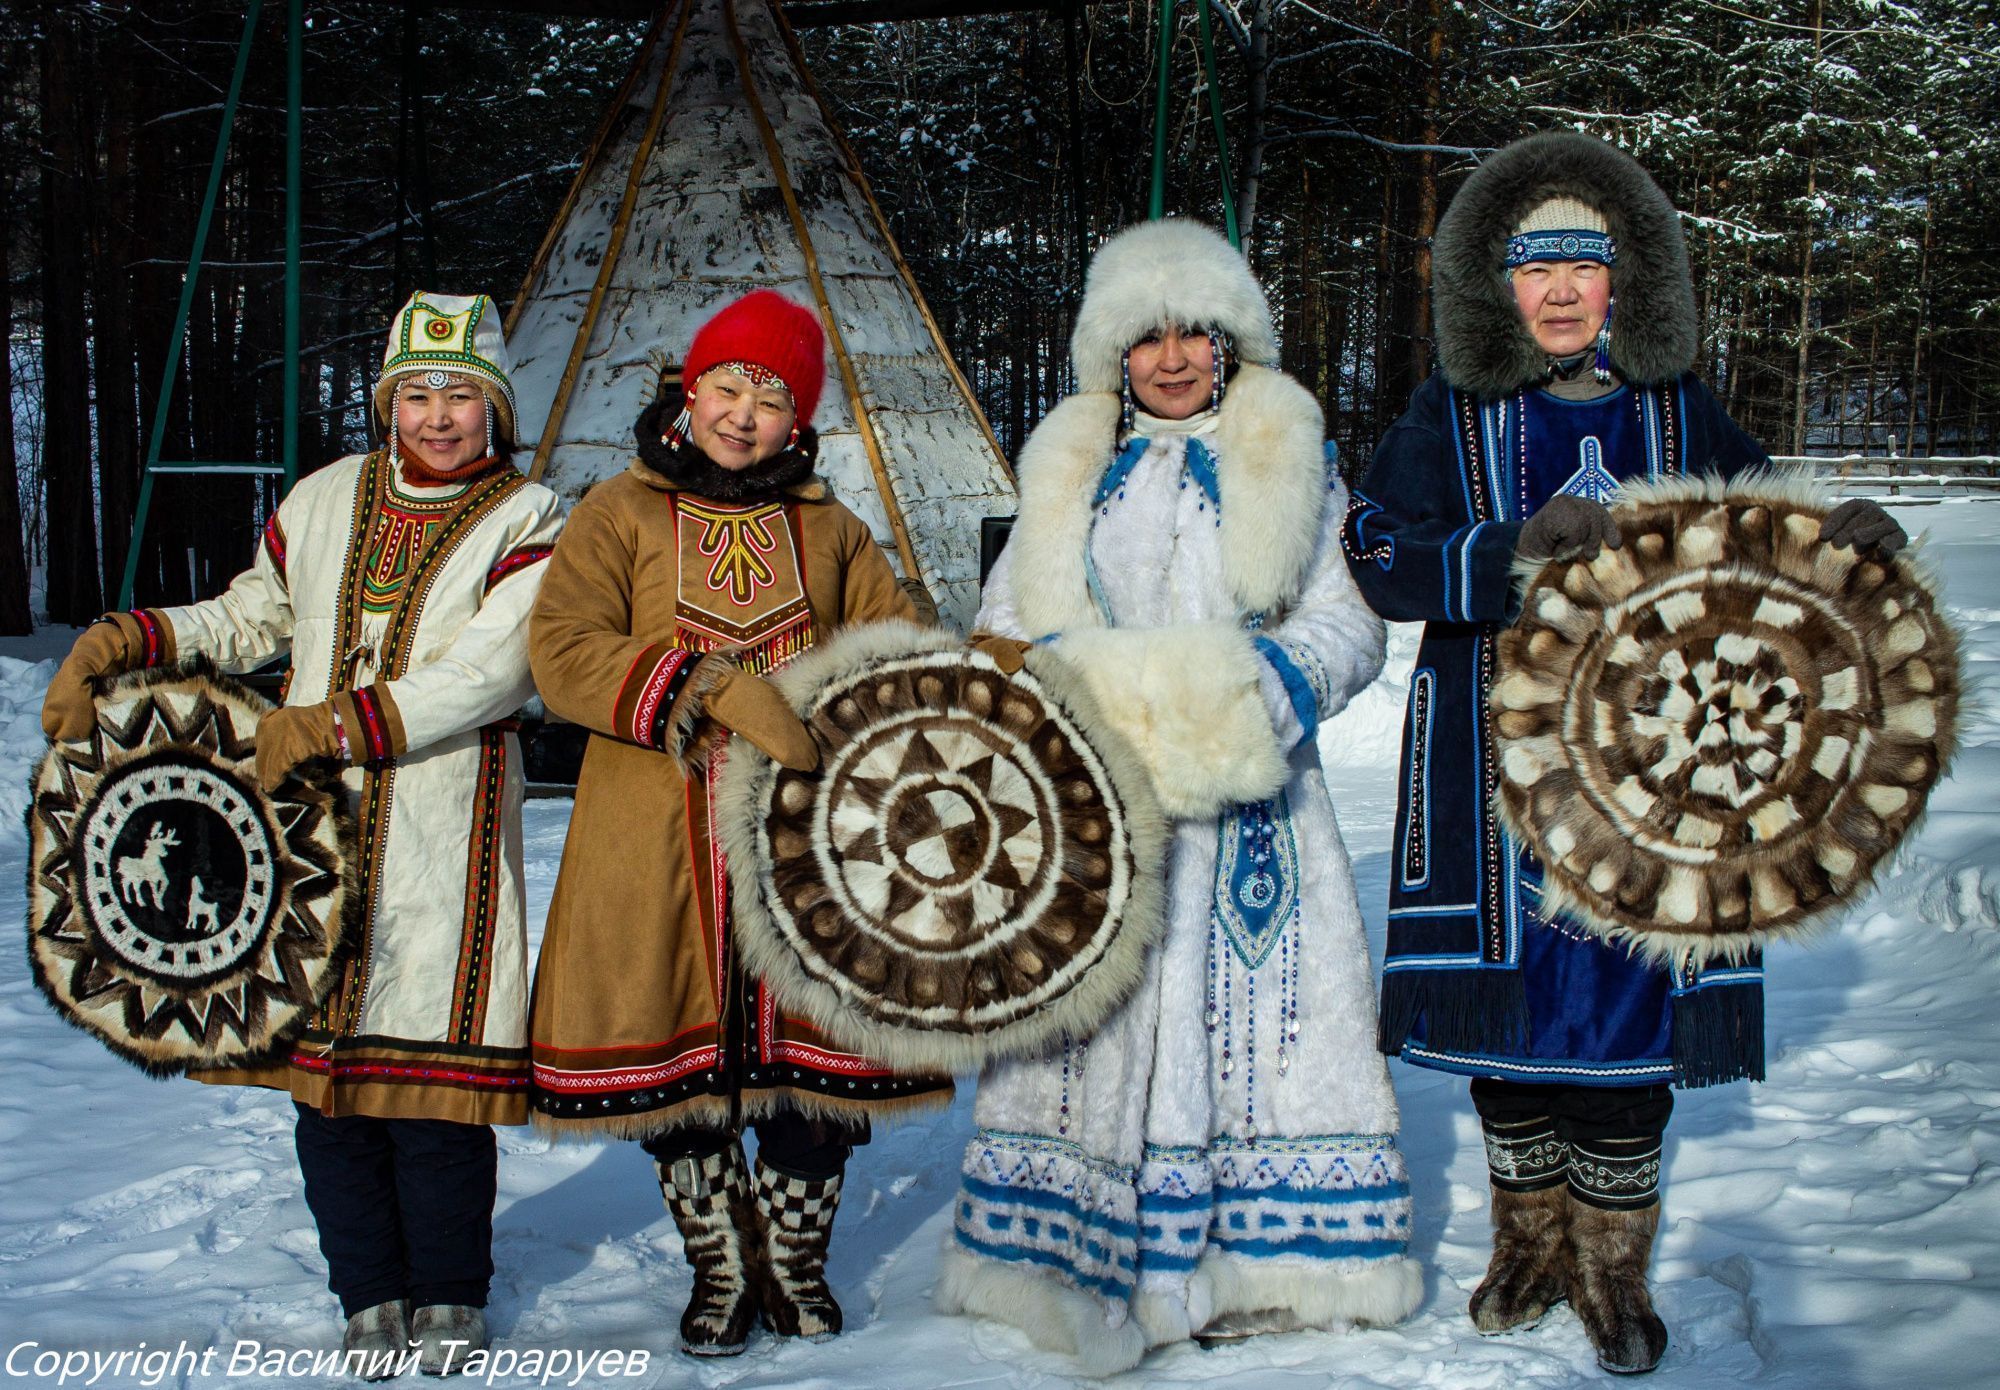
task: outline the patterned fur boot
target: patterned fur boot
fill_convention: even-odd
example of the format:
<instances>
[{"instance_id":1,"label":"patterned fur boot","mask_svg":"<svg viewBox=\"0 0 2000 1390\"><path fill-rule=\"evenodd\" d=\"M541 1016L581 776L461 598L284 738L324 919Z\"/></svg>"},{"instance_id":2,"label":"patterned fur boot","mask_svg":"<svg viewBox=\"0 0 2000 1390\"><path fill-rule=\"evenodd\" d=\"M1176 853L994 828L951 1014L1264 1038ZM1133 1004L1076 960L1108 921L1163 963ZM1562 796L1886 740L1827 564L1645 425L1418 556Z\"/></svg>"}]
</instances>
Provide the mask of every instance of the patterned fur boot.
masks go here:
<instances>
[{"instance_id":1,"label":"patterned fur boot","mask_svg":"<svg viewBox=\"0 0 2000 1390\"><path fill-rule=\"evenodd\" d=\"M732 1141L722 1151L701 1158L687 1157L656 1164L665 1204L682 1235L686 1256L694 1274L693 1290L681 1321L682 1351L696 1356L727 1356L742 1353L757 1312L762 1258L747 1169L740 1145Z\"/></svg>"},{"instance_id":2,"label":"patterned fur boot","mask_svg":"<svg viewBox=\"0 0 2000 1390\"><path fill-rule=\"evenodd\" d=\"M1469 1315L1482 1336L1531 1328L1569 1295L1565 1222L1570 1203L1564 1184L1569 1164L1569 1147L1556 1135L1552 1119L1543 1118L1511 1123L1486 1122L1482 1125L1489 1164L1494 1249L1487 1273L1470 1300Z\"/></svg>"},{"instance_id":3,"label":"patterned fur boot","mask_svg":"<svg viewBox=\"0 0 2000 1390\"><path fill-rule=\"evenodd\" d=\"M1535 1327L1553 1306L1570 1297L1564 1224L1571 1201L1564 1186L1556 1185L1522 1193L1498 1187L1492 1189L1493 1252L1487 1274L1470 1299L1469 1314L1480 1335L1491 1335Z\"/></svg>"},{"instance_id":4,"label":"patterned fur boot","mask_svg":"<svg viewBox=\"0 0 2000 1390\"><path fill-rule=\"evenodd\" d=\"M816 1180L800 1179L766 1166L760 1158L756 1166L756 1202L762 1222L767 1278L763 1302L763 1322L776 1335L825 1341L842 1331L842 1313L825 1280L825 1264L842 1184L842 1174Z\"/></svg>"},{"instance_id":5,"label":"patterned fur boot","mask_svg":"<svg viewBox=\"0 0 2000 1390\"><path fill-rule=\"evenodd\" d=\"M1667 1330L1652 1308L1646 1273L1659 1218L1658 1202L1636 1209L1601 1208L1572 1200L1568 1223L1572 1269L1569 1298L1597 1352L1600 1367L1616 1374L1648 1373L1658 1365L1668 1342Z\"/></svg>"}]
</instances>

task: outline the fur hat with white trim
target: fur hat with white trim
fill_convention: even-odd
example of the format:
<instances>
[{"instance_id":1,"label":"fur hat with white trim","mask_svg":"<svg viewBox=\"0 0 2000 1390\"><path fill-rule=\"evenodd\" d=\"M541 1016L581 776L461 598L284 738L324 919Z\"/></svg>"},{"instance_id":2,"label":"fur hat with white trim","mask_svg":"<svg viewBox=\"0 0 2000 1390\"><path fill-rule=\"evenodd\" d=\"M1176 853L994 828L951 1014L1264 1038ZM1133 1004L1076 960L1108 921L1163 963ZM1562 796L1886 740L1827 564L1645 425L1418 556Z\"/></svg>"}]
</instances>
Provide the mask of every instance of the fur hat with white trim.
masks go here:
<instances>
[{"instance_id":1,"label":"fur hat with white trim","mask_svg":"<svg viewBox=\"0 0 2000 1390\"><path fill-rule=\"evenodd\" d=\"M1088 270L1071 349L1080 392L1120 391L1124 352L1149 334L1172 324L1218 331L1231 338L1238 361L1263 366L1276 366L1278 347L1269 305L1244 256L1213 228L1192 220L1175 218L1140 223L1115 234L1099 248Z\"/></svg>"}]
</instances>

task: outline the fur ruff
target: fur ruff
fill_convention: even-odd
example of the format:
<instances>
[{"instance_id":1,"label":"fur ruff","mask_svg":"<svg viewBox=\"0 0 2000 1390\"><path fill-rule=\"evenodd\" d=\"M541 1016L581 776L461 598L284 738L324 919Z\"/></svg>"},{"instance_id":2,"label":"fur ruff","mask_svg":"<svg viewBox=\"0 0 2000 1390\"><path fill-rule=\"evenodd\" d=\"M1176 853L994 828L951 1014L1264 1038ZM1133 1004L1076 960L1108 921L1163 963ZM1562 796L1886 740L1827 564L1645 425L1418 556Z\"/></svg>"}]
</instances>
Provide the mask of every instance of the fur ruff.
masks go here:
<instances>
[{"instance_id":1,"label":"fur ruff","mask_svg":"<svg viewBox=\"0 0 2000 1390\"><path fill-rule=\"evenodd\" d=\"M1553 563L1537 573L1516 626L1503 635L1491 709L1501 744L1499 815L1545 862L1544 902L1602 935L1655 959L1737 960L1772 940L1804 938L1855 900L1915 824L1953 756L1962 688L1958 635L1943 615L1937 581L1913 555L1888 561L1819 543L1819 524L1833 499L1812 481L1768 473L1735 479L1687 478L1625 486L1615 509L1626 543L1587 562Z\"/></svg>"},{"instance_id":2,"label":"fur ruff","mask_svg":"<svg viewBox=\"0 0 2000 1390\"><path fill-rule=\"evenodd\" d=\"M1281 371L1246 365L1238 370L1222 402L1217 430L1223 575L1232 598L1245 613L1277 613L1298 598L1311 571L1328 494L1322 411L1309 392ZM1084 392L1061 401L1034 432L1020 454L1020 512L1012 537L1015 610L1028 633L1036 637L1105 625L1090 595L1086 562L1096 488L1115 457L1119 401L1114 394Z\"/></svg>"},{"instance_id":3,"label":"fur ruff","mask_svg":"<svg viewBox=\"0 0 2000 1390\"><path fill-rule=\"evenodd\" d=\"M1597 138L1573 132L1547 132L1516 141L1490 157L1465 181L1440 223L1435 240L1433 285L1440 359L1450 383L1483 399L1507 395L1549 376L1546 357L1517 311L1504 258L1510 233L1526 213L1552 196L1571 196L1602 212L1615 242L1611 357L1620 375L1642 385L1672 380L1692 367L1698 344L1698 318L1680 217L1662 190L1630 155Z\"/></svg>"},{"instance_id":4,"label":"fur ruff","mask_svg":"<svg viewBox=\"0 0 2000 1390\"><path fill-rule=\"evenodd\" d=\"M281 1061L317 1006L339 984L344 963L362 937L367 901L360 889L358 831L337 771L324 761L303 767L282 804L312 808L287 828L258 795L274 836L291 855L279 913L294 917L253 970L227 982L177 994L152 984L140 987L119 967L92 966L96 978L82 994L77 990L78 928L64 925L75 912L66 827L77 806L71 798L113 758L122 763L170 750L232 766L254 787L255 727L272 704L198 655L171 667L137 671L94 682L100 719L87 744L53 744L36 769L25 817L28 834L29 959L35 984L61 1016L149 1075L163 1077L210 1067L255 1068ZM308 949L307 925L333 936L326 950ZM315 894L317 906L307 907L303 890L331 875L335 881ZM164 742L144 741L157 720L173 736Z\"/></svg>"},{"instance_id":5,"label":"fur ruff","mask_svg":"<svg viewBox=\"0 0 2000 1390\"><path fill-rule=\"evenodd\" d=\"M1212 1320L1235 1314L1279 1309L1291 1311L1304 1327L1325 1329L1358 1324L1389 1327L1408 1318L1422 1301L1424 1278L1420 1264L1407 1256L1372 1262L1370 1267L1351 1273L1330 1273L1314 1264L1287 1265L1272 1261L1246 1261L1211 1252L1199 1264L1196 1277L1205 1277L1214 1294Z\"/></svg>"},{"instance_id":6,"label":"fur ruff","mask_svg":"<svg viewBox=\"0 0 2000 1390\"><path fill-rule=\"evenodd\" d=\"M1134 1368L1148 1349L1148 1331L1133 1317L1114 1327L1108 1323L1103 1302L1036 1268L975 1258L949 1243L941 1255L933 1302L941 1313L983 1316L1021 1329L1038 1348L1074 1357L1079 1370L1087 1377L1106 1377Z\"/></svg>"},{"instance_id":7,"label":"fur ruff","mask_svg":"<svg viewBox=\"0 0 2000 1390\"><path fill-rule=\"evenodd\" d=\"M1121 802L1129 867L1122 921L1097 933L1102 942L1097 958L1076 968L1070 988L1008 1021L975 1028L955 1027L951 1017L932 1027L863 1011L851 979L836 986L806 967L793 937L800 928L777 891L770 817L781 769L750 745L733 749L718 792L718 821L735 891L740 941L747 964L770 985L786 1009L799 1012L830 1037L910 1073L973 1069L997 1057L1033 1054L1058 1036L1088 1034L1125 1000L1144 973L1146 955L1163 927L1167 824L1153 797L1146 768L1098 708L1086 683L1050 653L1035 650L1027 656L1026 672L1087 736ZM840 728L816 717L837 691L885 661L920 653L950 653L969 666L997 672L990 658L964 651L958 638L947 632L903 622L883 622L849 630L795 660L773 678L789 702L823 734ZM812 830L815 851L829 851L817 815Z\"/></svg>"},{"instance_id":8,"label":"fur ruff","mask_svg":"<svg viewBox=\"0 0 2000 1390\"><path fill-rule=\"evenodd\" d=\"M1105 629L1067 633L1055 643L1054 653L1077 668L1112 727L1129 743L1149 773L1162 810L1173 818L1207 818L1232 805L1261 801L1275 795L1289 779L1289 763L1277 737L1261 690L1261 661L1249 633L1221 622L1152 629Z\"/></svg>"},{"instance_id":9,"label":"fur ruff","mask_svg":"<svg viewBox=\"0 0 2000 1390\"><path fill-rule=\"evenodd\" d=\"M1123 353L1145 335L1170 324L1214 328L1230 335L1240 363L1270 366L1278 361L1278 346L1268 303L1243 254L1212 228L1190 219L1171 218L1139 223L1114 235L1100 247L1089 266L1071 347L1080 392L1117 392L1121 389Z\"/></svg>"}]
</instances>

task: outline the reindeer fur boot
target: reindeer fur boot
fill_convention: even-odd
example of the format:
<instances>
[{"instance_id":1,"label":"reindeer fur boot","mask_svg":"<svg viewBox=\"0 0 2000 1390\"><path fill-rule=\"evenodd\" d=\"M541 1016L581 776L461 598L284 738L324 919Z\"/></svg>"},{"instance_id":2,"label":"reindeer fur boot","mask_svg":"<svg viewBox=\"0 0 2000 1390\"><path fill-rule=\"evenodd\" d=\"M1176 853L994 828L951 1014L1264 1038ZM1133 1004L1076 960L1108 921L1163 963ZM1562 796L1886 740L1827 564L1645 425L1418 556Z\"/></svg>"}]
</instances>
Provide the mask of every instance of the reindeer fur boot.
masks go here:
<instances>
[{"instance_id":1,"label":"reindeer fur boot","mask_svg":"<svg viewBox=\"0 0 2000 1390\"><path fill-rule=\"evenodd\" d=\"M749 1175L740 1145L733 1141L716 1154L656 1162L664 1201L683 1238L685 1253L694 1274L693 1290L681 1321L682 1351L695 1356L727 1356L742 1353L757 1315L763 1262L756 1215L751 1199Z\"/></svg>"},{"instance_id":2,"label":"reindeer fur boot","mask_svg":"<svg viewBox=\"0 0 2000 1390\"><path fill-rule=\"evenodd\" d=\"M1583 1323L1603 1370L1623 1375L1653 1371L1662 1357L1668 1341L1667 1330L1653 1309L1646 1276L1660 1211L1657 1201L1643 1207L1619 1209L1592 1206L1572 1198L1568 1221L1570 1260L1569 1302Z\"/></svg>"},{"instance_id":3,"label":"reindeer fur boot","mask_svg":"<svg viewBox=\"0 0 2000 1390\"><path fill-rule=\"evenodd\" d=\"M756 1206L761 1223L764 1262L767 1272L762 1311L764 1324L776 1335L824 1342L842 1331L842 1312L825 1280L825 1265L842 1183L842 1173L819 1179L801 1179L765 1165L760 1156L755 1169Z\"/></svg>"},{"instance_id":4,"label":"reindeer fur boot","mask_svg":"<svg viewBox=\"0 0 2000 1390\"><path fill-rule=\"evenodd\" d=\"M1490 1335L1531 1328L1540 1322L1552 1307L1569 1297L1565 1222L1572 1202L1564 1185L1558 1184L1530 1191L1515 1191L1495 1185L1491 1192L1493 1251L1487 1274L1470 1299L1469 1314L1479 1334Z\"/></svg>"}]
</instances>

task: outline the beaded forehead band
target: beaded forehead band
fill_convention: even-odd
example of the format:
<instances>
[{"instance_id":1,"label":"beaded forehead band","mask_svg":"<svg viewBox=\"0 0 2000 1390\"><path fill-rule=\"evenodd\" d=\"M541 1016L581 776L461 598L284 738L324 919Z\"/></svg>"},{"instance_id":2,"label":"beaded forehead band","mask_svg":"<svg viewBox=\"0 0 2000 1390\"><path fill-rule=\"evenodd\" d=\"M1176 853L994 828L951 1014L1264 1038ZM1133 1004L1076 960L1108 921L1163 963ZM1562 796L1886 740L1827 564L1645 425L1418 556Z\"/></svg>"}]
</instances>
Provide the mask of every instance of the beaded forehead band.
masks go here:
<instances>
[{"instance_id":1,"label":"beaded forehead band","mask_svg":"<svg viewBox=\"0 0 2000 1390\"><path fill-rule=\"evenodd\" d=\"M777 374L762 366L741 361L729 361L716 364L702 374L702 379L716 371L729 371L743 377L757 387L783 390L789 397L791 393L789 386Z\"/></svg>"},{"instance_id":2,"label":"beaded forehead band","mask_svg":"<svg viewBox=\"0 0 2000 1390\"><path fill-rule=\"evenodd\" d=\"M1530 263L1545 261L1592 261L1608 266L1616 265L1616 243L1608 233L1587 229L1550 229L1516 234L1509 239L1505 266L1511 270Z\"/></svg>"}]
</instances>

